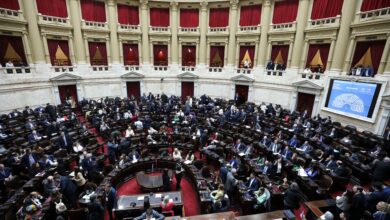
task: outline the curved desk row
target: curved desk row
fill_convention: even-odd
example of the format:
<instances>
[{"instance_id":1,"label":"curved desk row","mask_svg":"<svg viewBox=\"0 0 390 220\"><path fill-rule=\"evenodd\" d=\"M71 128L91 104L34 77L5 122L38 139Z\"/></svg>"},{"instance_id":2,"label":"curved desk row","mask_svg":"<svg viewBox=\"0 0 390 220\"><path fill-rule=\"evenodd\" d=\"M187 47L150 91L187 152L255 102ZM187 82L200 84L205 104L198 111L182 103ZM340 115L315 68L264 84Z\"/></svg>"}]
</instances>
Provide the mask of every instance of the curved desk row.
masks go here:
<instances>
[{"instance_id":1,"label":"curved desk row","mask_svg":"<svg viewBox=\"0 0 390 220\"><path fill-rule=\"evenodd\" d=\"M135 176L137 172L143 171L146 173L161 171L166 168L174 170L178 161L173 160L173 158L169 157L150 157L148 158L144 158L136 163L129 164L123 169L116 168L107 175L107 176L98 187L97 192L98 196L103 196L104 188L104 183L111 182L113 186L117 189L124 183ZM186 176L196 192L197 192L198 201L200 204L202 214L206 212L206 208L212 203L207 190L207 184L205 184L205 179L198 173L200 172L196 167L192 165L188 165L181 163L184 170L185 170L183 174ZM116 209L116 219L122 219L125 217L134 217L141 214L142 207L138 207L137 204L132 211L127 210ZM180 212L174 212L178 214L183 214Z\"/></svg>"}]
</instances>

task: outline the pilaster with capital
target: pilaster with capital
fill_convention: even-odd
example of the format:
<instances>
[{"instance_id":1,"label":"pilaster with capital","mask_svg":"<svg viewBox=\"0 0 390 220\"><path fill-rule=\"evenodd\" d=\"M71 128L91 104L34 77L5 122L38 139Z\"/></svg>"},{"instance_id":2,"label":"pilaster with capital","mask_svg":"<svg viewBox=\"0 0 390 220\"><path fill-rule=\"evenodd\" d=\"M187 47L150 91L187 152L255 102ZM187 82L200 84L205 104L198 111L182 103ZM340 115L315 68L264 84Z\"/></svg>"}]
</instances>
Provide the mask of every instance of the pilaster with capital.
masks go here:
<instances>
[{"instance_id":1,"label":"pilaster with capital","mask_svg":"<svg viewBox=\"0 0 390 220\"><path fill-rule=\"evenodd\" d=\"M342 10L341 15L342 13L342 18L340 24L337 37L334 54L332 61L332 65L331 70L335 71L339 71L342 69L343 65L343 61L346 55L347 51L346 46L348 43L350 35L351 35L350 26L356 12L355 10L356 8L357 1L349 1L348 4L343 4Z\"/></svg>"},{"instance_id":2,"label":"pilaster with capital","mask_svg":"<svg viewBox=\"0 0 390 220\"><path fill-rule=\"evenodd\" d=\"M117 15L116 3L115 0L108 0L107 2L108 12L108 16L109 20L108 20L110 32L110 41L109 39L110 44L111 58L111 62L114 64L118 64L120 63L119 56L119 47L117 31L117 22L118 20L116 15Z\"/></svg>"},{"instance_id":3,"label":"pilaster with capital","mask_svg":"<svg viewBox=\"0 0 390 220\"><path fill-rule=\"evenodd\" d=\"M349 71L352 60L352 56L354 49L356 45L355 46L356 41L356 37L355 36L351 36L349 39L349 43L348 47L347 52L345 55L344 63L343 72L347 72ZM337 51L336 49L335 54Z\"/></svg>"},{"instance_id":4,"label":"pilaster with capital","mask_svg":"<svg viewBox=\"0 0 390 220\"><path fill-rule=\"evenodd\" d=\"M27 36L27 32L23 32L22 35L22 39L25 50L25 53L27 61L30 64L34 63L33 62L30 46L30 44Z\"/></svg>"},{"instance_id":5,"label":"pilaster with capital","mask_svg":"<svg viewBox=\"0 0 390 220\"><path fill-rule=\"evenodd\" d=\"M148 31L149 27L148 10L148 0L140 0L141 12L141 21L142 41L142 49L143 57L142 61L144 64L148 64L150 63L149 54L149 40Z\"/></svg>"},{"instance_id":6,"label":"pilaster with capital","mask_svg":"<svg viewBox=\"0 0 390 220\"><path fill-rule=\"evenodd\" d=\"M272 42L270 41L268 41L267 48L267 59L271 59Z\"/></svg>"},{"instance_id":7,"label":"pilaster with capital","mask_svg":"<svg viewBox=\"0 0 390 220\"><path fill-rule=\"evenodd\" d=\"M292 54L294 44L294 40L292 38L290 41L288 55L288 60L286 66L286 68L289 68L291 66Z\"/></svg>"},{"instance_id":8,"label":"pilaster with capital","mask_svg":"<svg viewBox=\"0 0 390 220\"><path fill-rule=\"evenodd\" d=\"M73 47L73 38L71 35L68 39L69 50L70 56L70 60L73 66L76 65L75 55Z\"/></svg>"},{"instance_id":9,"label":"pilaster with capital","mask_svg":"<svg viewBox=\"0 0 390 220\"><path fill-rule=\"evenodd\" d=\"M37 10L36 5L36 1L27 0L23 0L23 4L25 8L24 12L26 20L28 23L27 27L28 27L29 38L31 43L32 51L32 56L35 63L41 62L45 62L44 49L40 32L38 25L37 16L36 17Z\"/></svg>"},{"instance_id":10,"label":"pilaster with capital","mask_svg":"<svg viewBox=\"0 0 390 220\"><path fill-rule=\"evenodd\" d=\"M390 74L390 72L388 68L390 68L389 61L390 57L389 53L390 47L390 34L387 34L387 38L382 55L379 67L377 73L381 74L383 73Z\"/></svg>"},{"instance_id":11,"label":"pilaster with capital","mask_svg":"<svg viewBox=\"0 0 390 220\"><path fill-rule=\"evenodd\" d=\"M303 49L304 43L305 35L304 31L307 23L310 1L308 0L300 0L299 3L298 10L297 14L298 14L297 18L295 40L294 39L293 50L291 60L291 68L299 68L301 63L301 67L302 65L302 60L299 59L304 56L302 54L302 49L306 50L307 52L307 47ZM302 59L306 59L306 55L305 57Z\"/></svg>"},{"instance_id":12,"label":"pilaster with capital","mask_svg":"<svg viewBox=\"0 0 390 220\"><path fill-rule=\"evenodd\" d=\"M77 63L86 63L87 61L86 53L87 51L86 49L87 45L82 45L86 43L85 42L83 38L83 36L81 28L81 22L82 18L80 12L80 4L78 0L69 0L70 10L70 20L72 24L73 28L73 45L77 45L75 48L75 58L77 61ZM73 64L76 65L76 63Z\"/></svg>"},{"instance_id":13,"label":"pilaster with capital","mask_svg":"<svg viewBox=\"0 0 390 220\"><path fill-rule=\"evenodd\" d=\"M331 69L329 68L331 67L334 54L334 51L336 39L334 38L332 38L331 41L330 48L329 52L328 59L326 67L327 69Z\"/></svg>"},{"instance_id":14,"label":"pilaster with capital","mask_svg":"<svg viewBox=\"0 0 390 220\"><path fill-rule=\"evenodd\" d=\"M50 55L48 47L47 38L46 34L45 33L43 34L42 35L44 49L45 59L47 64L51 64Z\"/></svg>"},{"instance_id":15,"label":"pilaster with capital","mask_svg":"<svg viewBox=\"0 0 390 220\"><path fill-rule=\"evenodd\" d=\"M172 17L171 22L171 52L172 64L178 64L179 60L178 59L178 50L179 52L178 43L178 3L174 1L170 3L171 9L171 13Z\"/></svg>"},{"instance_id":16,"label":"pilaster with capital","mask_svg":"<svg viewBox=\"0 0 390 220\"><path fill-rule=\"evenodd\" d=\"M307 58L308 51L309 45L309 41L310 40L306 39L304 41L303 51L301 51L301 59L299 67L300 69L304 69L305 67L306 62Z\"/></svg>"},{"instance_id":17,"label":"pilaster with capital","mask_svg":"<svg viewBox=\"0 0 390 220\"><path fill-rule=\"evenodd\" d=\"M261 31L258 54L259 53L257 64L259 66L264 66L266 59L267 51L268 35L268 31L270 23L271 7L271 1L269 0L265 0L262 8L261 25Z\"/></svg>"},{"instance_id":18,"label":"pilaster with capital","mask_svg":"<svg viewBox=\"0 0 390 220\"><path fill-rule=\"evenodd\" d=\"M238 18L237 20L238 8L238 0L231 0L230 2L230 6L229 25L229 35L228 54L228 65L230 65L234 66L235 64L235 60L236 52L235 54L236 44L236 37L237 25Z\"/></svg>"},{"instance_id":19,"label":"pilaster with capital","mask_svg":"<svg viewBox=\"0 0 390 220\"><path fill-rule=\"evenodd\" d=\"M199 25L200 31L200 38L199 57L199 64L202 65L206 65L206 59L207 55L206 52L208 49L206 43L206 36L208 27L207 20L207 16L208 4L206 0L205 0L200 3L201 7L200 12L200 27Z\"/></svg>"}]
</instances>

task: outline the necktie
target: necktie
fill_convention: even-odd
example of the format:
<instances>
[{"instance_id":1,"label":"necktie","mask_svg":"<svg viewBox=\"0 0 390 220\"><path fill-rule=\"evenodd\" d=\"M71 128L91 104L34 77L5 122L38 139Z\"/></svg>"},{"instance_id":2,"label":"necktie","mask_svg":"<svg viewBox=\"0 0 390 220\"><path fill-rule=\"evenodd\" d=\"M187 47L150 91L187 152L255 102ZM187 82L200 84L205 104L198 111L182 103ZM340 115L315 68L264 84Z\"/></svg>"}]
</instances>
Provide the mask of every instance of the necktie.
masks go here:
<instances>
[{"instance_id":1,"label":"necktie","mask_svg":"<svg viewBox=\"0 0 390 220\"><path fill-rule=\"evenodd\" d=\"M64 145L67 146L67 143L65 135L63 139L64 139Z\"/></svg>"}]
</instances>

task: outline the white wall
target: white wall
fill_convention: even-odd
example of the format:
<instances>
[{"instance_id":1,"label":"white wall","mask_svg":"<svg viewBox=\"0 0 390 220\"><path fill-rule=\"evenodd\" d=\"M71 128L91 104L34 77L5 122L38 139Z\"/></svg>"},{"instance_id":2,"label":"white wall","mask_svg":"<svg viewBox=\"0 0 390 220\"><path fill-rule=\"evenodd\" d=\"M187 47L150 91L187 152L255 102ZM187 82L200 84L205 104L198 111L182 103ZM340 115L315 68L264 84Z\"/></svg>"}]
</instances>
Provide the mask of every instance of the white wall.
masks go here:
<instances>
[{"instance_id":1,"label":"white wall","mask_svg":"<svg viewBox=\"0 0 390 220\"><path fill-rule=\"evenodd\" d=\"M144 75L144 77L122 79L121 76L126 73L92 74L81 74L73 73L77 77L65 80L70 83L77 84L81 97L96 99L102 97L122 97L126 96L126 80L137 81L141 81L142 92L148 93L151 92L155 94L163 92L169 95L181 95L181 79L172 73L150 73L142 70L138 72ZM0 80L0 113L7 113L16 108L21 109L26 105L35 106L50 103L55 104L55 86L62 82L50 81L61 74L51 75L40 74L21 80L12 79ZM288 72L283 77L277 76L266 76L261 72L249 75L244 75L255 81L239 82L238 84L249 84L250 100L258 104L262 102L278 104L288 109L295 104L298 88L292 84L303 80L296 73ZM200 71L193 73L200 78L194 78L195 91L195 95L199 96L206 94L215 98L233 99L236 81L230 79L238 75L219 73L216 74ZM325 116L329 115L336 121L357 126L361 130L368 130L377 133L381 133L388 113L387 106L384 101L377 103L380 107L375 122L372 123L325 111L321 109L323 105L323 100L326 94L326 89L327 75L320 85L325 89L321 92L315 91L318 95L319 103L313 111ZM389 86L386 85L383 94L389 94ZM381 77L373 80L384 81ZM162 82L160 78L165 78ZM187 81L192 79L184 79Z\"/></svg>"}]
</instances>

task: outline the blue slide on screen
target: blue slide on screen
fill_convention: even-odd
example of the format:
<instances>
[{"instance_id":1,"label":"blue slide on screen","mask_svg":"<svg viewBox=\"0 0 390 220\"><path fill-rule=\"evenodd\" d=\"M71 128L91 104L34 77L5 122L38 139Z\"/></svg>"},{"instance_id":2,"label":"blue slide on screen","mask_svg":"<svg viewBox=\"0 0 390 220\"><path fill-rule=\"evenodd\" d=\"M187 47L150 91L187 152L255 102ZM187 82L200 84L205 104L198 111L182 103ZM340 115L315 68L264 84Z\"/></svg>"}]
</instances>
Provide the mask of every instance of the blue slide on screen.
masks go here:
<instances>
[{"instance_id":1,"label":"blue slide on screen","mask_svg":"<svg viewBox=\"0 0 390 220\"><path fill-rule=\"evenodd\" d=\"M368 117L370 109L375 93L378 84L354 82L338 80L334 80L333 85L330 92L331 92L328 103L327 107L331 109L361 116Z\"/></svg>"}]
</instances>

